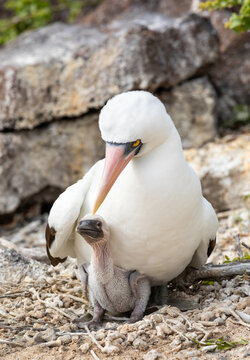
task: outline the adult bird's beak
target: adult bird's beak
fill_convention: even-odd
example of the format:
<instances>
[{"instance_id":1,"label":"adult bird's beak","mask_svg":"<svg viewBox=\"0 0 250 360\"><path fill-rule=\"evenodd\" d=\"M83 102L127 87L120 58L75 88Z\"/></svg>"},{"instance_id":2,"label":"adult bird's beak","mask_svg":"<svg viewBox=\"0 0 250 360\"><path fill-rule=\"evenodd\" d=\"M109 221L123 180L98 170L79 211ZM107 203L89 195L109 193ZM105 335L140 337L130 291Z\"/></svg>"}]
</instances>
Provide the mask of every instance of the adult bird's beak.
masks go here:
<instances>
[{"instance_id":1,"label":"adult bird's beak","mask_svg":"<svg viewBox=\"0 0 250 360\"><path fill-rule=\"evenodd\" d=\"M94 215L104 200L118 177L122 171L137 152L138 146L134 146L135 143L106 143L106 148L105 163L99 191L94 205L93 213Z\"/></svg>"}]
</instances>

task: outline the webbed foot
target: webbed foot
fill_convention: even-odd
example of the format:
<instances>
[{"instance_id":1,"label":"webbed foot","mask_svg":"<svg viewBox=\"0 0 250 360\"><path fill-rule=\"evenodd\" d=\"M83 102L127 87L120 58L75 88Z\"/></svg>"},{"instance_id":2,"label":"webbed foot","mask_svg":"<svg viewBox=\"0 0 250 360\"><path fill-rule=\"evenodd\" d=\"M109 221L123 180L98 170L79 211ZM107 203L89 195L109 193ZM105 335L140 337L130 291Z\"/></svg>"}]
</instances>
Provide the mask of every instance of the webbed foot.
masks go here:
<instances>
[{"instance_id":1,"label":"webbed foot","mask_svg":"<svg viewBox=\"0 0 250 360\"><path fill-rule=\"evenodd\" d=\"M131 316L129 320L126 321L126 323L131 324L136 323L138 321L142 320L143 316L143 313L137 316Z\"/></svg>"}]
</instances>

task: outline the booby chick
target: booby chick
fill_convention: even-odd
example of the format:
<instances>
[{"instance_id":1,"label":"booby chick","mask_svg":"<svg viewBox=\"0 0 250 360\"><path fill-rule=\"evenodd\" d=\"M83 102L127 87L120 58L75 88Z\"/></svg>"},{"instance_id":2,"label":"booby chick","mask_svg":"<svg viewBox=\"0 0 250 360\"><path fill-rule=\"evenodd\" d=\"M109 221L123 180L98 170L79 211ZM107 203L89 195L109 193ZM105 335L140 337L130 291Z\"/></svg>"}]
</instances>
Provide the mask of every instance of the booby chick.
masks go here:
<instances>
[{"instance_id":1,"label":"booby chick","mask_svg":"<svg viewBox=\"0 0 250 360\"><path fill-rule=\"evenodd\" d=\"M218 221L214 210L211 205L202 195L199 178L186 161L183 152L180 137L162 102L150 93L145 91L133 91L120 94L109 100L100 113L99 122L102 137L106 144L106 154L104 159L96 163L83 178L65 190L55 202L50 212L46 234L48 255L54 265L69 256L76 257L80 268L83 269L89 265L91 257L91 246L75 231L78 223L87 213L95 212L103 217L111 230L109 242L114 264L126 270L136 270L150 278L152 286L166 283L179 275L189 265L198 267L204 264L214 247Z\"/></svg>"},{"instance_id":2,"label":"booby chick","mask_svg":"<svg viewBox=\"0 0 250 360\"><path fill-rule=\"evenodd\" d=\"M94 309L93 319L89 322L84 322L81 318L74 321L80 327L87 325L93 327L97 327L101 325L105 310L114 313L120 313L132 311L129 322L132 323L142 319L150 296L150 283L146 276L142 275L136 271L128 271L114 265L109 244L110 233L107 225L102 217L97 215L93 216L87 214L79 223L77 227L77 231L92 248L92 253L90 263L85 269L87 273L90 301Z\"/></svg>"}]
</instances>

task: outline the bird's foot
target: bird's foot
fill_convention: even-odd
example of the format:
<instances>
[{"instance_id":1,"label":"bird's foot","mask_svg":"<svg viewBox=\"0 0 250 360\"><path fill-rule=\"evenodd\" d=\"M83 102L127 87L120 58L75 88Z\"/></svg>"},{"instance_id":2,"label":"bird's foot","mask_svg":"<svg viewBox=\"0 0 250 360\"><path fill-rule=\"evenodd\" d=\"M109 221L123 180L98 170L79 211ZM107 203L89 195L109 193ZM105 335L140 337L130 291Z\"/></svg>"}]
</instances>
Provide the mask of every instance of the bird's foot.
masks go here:
<instances>
[{"instance_id":1,"label":"bird's foot","mask_svg":"<svg viewBox=\"0 0 250 360\"><path fill-rule=\"evenodd\" d=\"M133 315L130 317L131 318L127 320L126 323L131 324L136 323L138 321L142 320L144 314L139 314L137 315Z\"/></svg>"},{"instance_id":2,"label":"bird's foot","mask_svg":"<svg viewBox=\"0 0 250 360\"><path fill-rule=\"evenodd\" d=\"M89 321L85 321L86 319L86 317L82 317L84 318L78 318L73 320L73 323L77 325L80 328L85 328L86 325L90 330L99 329L101 326L102 328L102 321L98 320L93 320L93 319Z\"/></svg>"}]
</instances>

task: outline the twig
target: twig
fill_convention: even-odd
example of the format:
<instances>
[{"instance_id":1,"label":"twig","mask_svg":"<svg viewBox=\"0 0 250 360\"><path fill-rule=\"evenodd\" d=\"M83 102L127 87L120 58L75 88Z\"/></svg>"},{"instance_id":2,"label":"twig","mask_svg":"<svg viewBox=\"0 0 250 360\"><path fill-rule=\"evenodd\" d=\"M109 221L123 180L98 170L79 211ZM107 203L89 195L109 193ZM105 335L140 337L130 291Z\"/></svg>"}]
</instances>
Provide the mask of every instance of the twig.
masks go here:
<instances>
[{"instance_id":1,"label":"twig","mask_svg":"<svg viewBox=\"0 0 250 360\"><path fill-rule=\"evenodd\" d=\"M0 343L9 345L14 346L21 346L21 347L25 345L15 342L2 339L0 339Z\"/></svg>"},{"instance_id":2,"label":"twig","mask_svg":"<svg viewBox=\"0 0 250 360\"><path fill-rule=\"evenodd\" d=\"M236 244L236 248L238 253L239 258L241 259L243 257L243 253L242 253L240 241L239 234L236 234L235 237Z\"/></svg>"},{"instance_id":3,"label":"twig","mask_svg":"<svg viewBox=\"0 0 250 360\"><path fill-rule=\"evenodd\" d=\"M211 279L216 280L224 278L229 278L233 277L237 275L243 275L245 274L250 275L250 261L243 261L239 262L233 262L228 264L218 265L203 265L200 269L196 270L192 269L188 274L184 274L182 278L188 283L193 283L194 281Z\"/></svg>"},{"instance_id":4,"label":"twig","mask_svg":"<svg viewBox=\"0 0 250 360\"><path fill-rule=\"evenodd\" d=\"M100 345L99 342L98 342L90 331L87 325L84 326L84 327L87 333L93 342L98 348L99 349L103 352L104 349L103 346Z\"/></svg>"},{"instance_id":5,"label":"twig","mask_svg":"<svg viewBox=\"0 0 250 360\"><path fill-rule=\"evenodd\" d=\"M175 309L171 309L175 314L181 317L185 320L188 325L188 329L191 329L192 327L192 325L189 319L181 313L178 313L180 312L173 310Z\"/></svg>"},{"instance_id":6,"label":"twig","mask_svg":"<svg viewBox=\"0 0 250 360\"><path fill-rule=\"evenodd\" d=\"M239 323L244 326L250 329L250 325L246 323L242 320L238 314L236 314L236 313L233 309L229 308L230 313L234 316L234 318L238 320L238 324Z\"/></svg>"},{"instance_id":7,"label":"twig","mask_svg":"<svg viewBox=\"0 0 250 360\"><path fill-rule=\"evenodd\" d=\"M59 336L69 335L70 336L77 336L82 335L87 336L89 335L85 332L57 332L56 334Z\"/></svg>"},{"instance_id":8,"label":"twig","mask_svg":"<svg viewBox=\"0 0 250 360\"><path fill-rule=\"evenodd\" d=\"M72 299L73 300L83 303L87 305L90 303L88 301L76 296L69 294L60 294L61 296L65 296L66 298L66 296Z\"/></svg>"},{"instance_id":9,"label":"twig","mask_svg":"<svg viewBox=\"0 0 250 360\"><path fill-rule=\"evenodd\" d=\"M100 358L95 354L94 350L90 350L91 355L92 355L95 360L100 360Z\"/></svg>"},{"instance_id":10,"label":"twig","mask_svg":"<svg viewBox=\"0 0 250 360\"><path fill-rule=\"evenodd\" d=\"M171 325L167 324L167 325L173 332L174 334L174 332L178 333L181 337L185 339L185 341L190 342L192 342L188 339L189 338L184 335L184 334L173 327ZM167 322L169 319L166 319Z\"/></svg>"},{"instance_id":11,"label":"twig","mask_svg":"<svg viewBox=\"0 0 250 360\"><path fill-rule=\"evenodd\" d=\"M3 298L16 298L18 297L27 295L28 294L26 291L22 293L18 293L10 294L0 295L0 299Z\"/></svg>"},{"instance_id":12,"label":"twig","mask_svg":"<svg viewBox=\"0 0 250 360\"><path fill-rule=\"evenodd\" d=\"M250 247L244 242L242 242L242 247L243 245L246 249L250 250Z\"/></svg>"}]
</instances>

